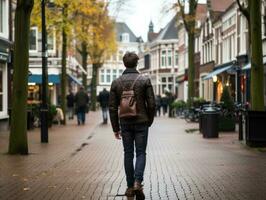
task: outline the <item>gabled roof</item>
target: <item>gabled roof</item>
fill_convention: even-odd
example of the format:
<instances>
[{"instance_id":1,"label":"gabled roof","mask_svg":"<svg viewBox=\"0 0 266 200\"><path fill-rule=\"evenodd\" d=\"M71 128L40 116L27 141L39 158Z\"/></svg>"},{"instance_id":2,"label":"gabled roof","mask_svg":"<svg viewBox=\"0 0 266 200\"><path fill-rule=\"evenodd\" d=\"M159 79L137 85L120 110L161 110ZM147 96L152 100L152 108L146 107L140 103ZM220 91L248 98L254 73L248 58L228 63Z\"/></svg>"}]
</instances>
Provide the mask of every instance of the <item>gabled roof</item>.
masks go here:
<instances>
[{"instance_id":1,"label":"gabled roof","mask_svg":"<svg viewBox=\"0 0 266 200\"><path fill-rule=\"evenodd\" d=\"M199 4L197 5L196 16L196 20L198 20L202 22L204 19L205 21L205 19L207 15L207 5L205 4Z\"/></svg>"},{"instance_id":2,"label":"gabled roof","mask_svg":"<svg viewBox=\"0 0 266 200\"><path fill-rule=\"evenodd\" d=\"M128 26L126 23L122 22L116 22L116 38L118 42L122 40L121 39L122 34L127 33L129 34L129 41L132 42L138 42L139 40L140 39L136 37L136 36Z\"/></svg>"},{"instance_id":3,"label":"gabled roof","mask_svg":"<svg viewBox=\"0 0 266 200\"><path fill-rule=\"evenodd\" d=\"M211 10L215 12L224 12L231 4L235 2L235 0L207 0L207 4L210 3L210 5L209 5Z\"/></svg>"},{"instance_id":4,"label":"gabled roof","mask_svg":"<svg viewBox=\"0 0 266 200\"><path fill-rule=\"evenodd\" d=\"M156 39L157 40L165 40L174 39L178 39L178 35L177 22L178 17L176 14L173 18L160 33Z\"/></svg>"}]
</instances>

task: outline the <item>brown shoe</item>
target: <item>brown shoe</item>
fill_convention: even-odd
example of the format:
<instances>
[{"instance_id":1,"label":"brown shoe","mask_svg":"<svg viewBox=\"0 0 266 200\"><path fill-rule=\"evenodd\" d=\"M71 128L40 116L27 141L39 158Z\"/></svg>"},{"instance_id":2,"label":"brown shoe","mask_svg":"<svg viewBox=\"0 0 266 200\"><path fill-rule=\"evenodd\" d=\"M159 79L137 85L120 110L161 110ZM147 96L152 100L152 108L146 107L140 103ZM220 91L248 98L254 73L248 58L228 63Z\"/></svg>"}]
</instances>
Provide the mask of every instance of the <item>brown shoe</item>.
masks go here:
<instances>
[{"instance_id":1,"label":"brown shoe","mask_svg":"<svg viewBox=\"0 0 266 200\"><path fill-rule=\"evenodd\" d=\"M134 184L134 189L136 197L136 200L145 200L145 196L143 192L143 185L141 185L141 183L136 181Z\"/></svg>"},{"instance_id":2,"label":"brown shoe","mask_svg":"<svg viewBox=\"0 0 266 200\"><path fill-rule=\"evenodd\" d=\"M125 193L125 196L130 197L134 197L135 195L135 191L133 187L130 187L129 189L128 187Z\"/></svg>"}]
</instances>

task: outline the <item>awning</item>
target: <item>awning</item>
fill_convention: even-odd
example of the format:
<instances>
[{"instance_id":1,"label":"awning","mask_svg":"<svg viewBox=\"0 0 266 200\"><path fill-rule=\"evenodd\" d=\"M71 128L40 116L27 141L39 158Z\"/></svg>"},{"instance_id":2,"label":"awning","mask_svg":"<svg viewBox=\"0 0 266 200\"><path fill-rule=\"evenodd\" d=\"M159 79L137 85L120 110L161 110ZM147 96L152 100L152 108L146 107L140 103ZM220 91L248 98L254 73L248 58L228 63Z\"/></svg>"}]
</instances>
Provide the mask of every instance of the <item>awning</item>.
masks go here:
<instances>
[{"instance_id":1,"label":"awning","mask_svg":"<svg viewBox=\"0 0 266 200\"><path fill-rule=\"evenodd\" d=\"M29 75L28 78L28 83L31 83L42 84L42 75L40 74L31 74L33 75ZM58 84L60 83L60 79L59 75L51 74L49 75L48 76L48 83Z\"/></svg>"},{"instance_id":2,"label":"awning","mask_svg":"<svg viewBox=\"0 0 266 200\"><path fill-rule=\"evenodd\" d=\"M242 69L242 71L248 70L251 69L251 63L249 63L245 65Z\"/></svg>"},{"instance_id":3,"label":"awning","mask_svg":"<svg viewBox=\"0 0 266 200\"><path fill-rule=\"evenodd\" d=\"M72 81L78 84L78 85L82 85L82 82L77 79L77 78L72 75L68 74L69 77L71 81Z\"/></svg>"},{"instance_id":4,"label":"awning","mask_svg":"<svg viewBox=\"0 0 266 200\"><path fill-rule=\"evenodd\" d=\"M214 76L224 72L230 69L233 65L228 65L230 66L223 67L215 70L211 72L206 76L202 79L204 80L207 80L212 78Z\"/></svg>"}]
</instances>

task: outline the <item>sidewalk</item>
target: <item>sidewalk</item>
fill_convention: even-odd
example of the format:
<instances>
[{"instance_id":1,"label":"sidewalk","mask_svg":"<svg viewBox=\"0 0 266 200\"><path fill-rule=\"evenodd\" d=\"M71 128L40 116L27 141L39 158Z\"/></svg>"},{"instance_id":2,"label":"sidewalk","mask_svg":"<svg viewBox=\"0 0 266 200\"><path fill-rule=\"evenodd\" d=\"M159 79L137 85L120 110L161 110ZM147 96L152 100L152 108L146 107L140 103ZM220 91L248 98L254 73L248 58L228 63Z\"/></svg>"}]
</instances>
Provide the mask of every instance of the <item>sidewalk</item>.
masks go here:
<instances>
[{"instance_id":1,"label":"sidewalk","mask_svg":"<svg viewBox=\"0 0 266 200\"><path fill-rule=\"evenodd\" d=\"M240 144L237 139L238 134L221 134L219 139L204 140L201 135L196 132L192 133L185 133L187 129L197 128L197 124L188 124L183 119L155 118L155 122L150 130L147 155L147 163L144 184L146 199L159 200L184 200L201 199L258 200L264 200L266 195L266 153L248 149ZM122 196L126 188L123 164L123 155L121 142L114 139L110 126L100 125L94 128L101 119L101 113L90 113L88 124L81 128L72 123L66 127L55 127L50 132L50 143L46 145L39 145L39 132L34 131L29 133L30 149L32 153L28 156L11 156L4 154L0 154L0 199L17 199L21 200L36 199L89 199L93 200L104 199L127 199ZM8 138L0 134L0 153L6 152L5 144Z\"/></svg>"}]
</instances>

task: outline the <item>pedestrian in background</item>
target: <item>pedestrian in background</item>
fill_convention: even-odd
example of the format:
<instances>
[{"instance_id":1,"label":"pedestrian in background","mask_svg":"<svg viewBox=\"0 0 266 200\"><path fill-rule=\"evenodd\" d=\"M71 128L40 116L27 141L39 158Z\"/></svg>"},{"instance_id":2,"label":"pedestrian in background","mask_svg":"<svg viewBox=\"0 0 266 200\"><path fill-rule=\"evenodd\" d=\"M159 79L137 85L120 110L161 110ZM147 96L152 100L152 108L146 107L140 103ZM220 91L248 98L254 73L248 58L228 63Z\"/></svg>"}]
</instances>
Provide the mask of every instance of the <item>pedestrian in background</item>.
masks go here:
<instances>
[{"instance_id":1,"label":"pedestrian in background","mask_svg":"<svg viewBox=\"0 0 266 200\"><path fill-rule=\"evenodd\" d=\"M148 135L148 129L153 123L155 112L155 99L152 85L150 79L146 76L141 76L136 69L139 57L134 53L129 52L124 55L123 60L126 70L123 72L122 76L112 82L110 94L109 107L110 117L114 134L117 139L122 139L124 150L124 162L127 184L127 189L125 193L126 197L132 197L136 196L138 200L145 199L142 183L146 161L146 150ZM127 107L124 105L135 105L132 110L136 111L135 115L126 117L124 112L121 116L121 110L127 110L125 109L121 109ZM136 150L136 160L135 167L133 162L134 158L134 147ZM134 93L134 98L127 99L126 93L130 97ZM120 105L120 112L118 111Z\"/></svg>"},{"instance_id":2,"label":"pedestrian in background","mask_svg":"<svg viewBox=\"0 0 266 200\"><path fill-rule=\"evenodd\" d=\"M70 89L69 93L66 98L67 100L67 107L68 119L74 119L74 112L75 112L74 110L75 96L71 90Z\"/></svg>"},{"instance_id":3,"label":"pedestrian in background","mask_svg":"<svg viewBox=\"0 0 266 200\"><path fill-rule=\"evenodd\" d=\"M161 96L160 95L156 95L155 102L156 100L156 111L155 115L158 116L162 115L161 114Z\"/></svg>"},{"instance_id":4,"label":"pedestrian in background","mask_svg":"<svg viewBox=\"0 0 266 200\"><path fill-rule=\"evenodd\" d=\"M106 89L105 87L103 90L103 91L100 92L98 97L98 101L100 104L102 111L103 120L103 124L107 124L108 118L108 111L109 97L109 93Z\"/></svg>"},{"instance_id":5,"label":"pedestrian in background","mask_svg":"<svg viewBox=\"0 0 266 200\"><path fill-rule=\"evenodd\" d=\"M88 109L89 98L87 93L85 91L83 86L80 86L79 90L75 96L75 104L77 116L78 125L82 124L83 125L85 124L86 118L86 113Z\"/></svg>"},{"instance_id":6,"label":"pedestrian in background","mask_svg":"<svg viewBox=\"0 0 266 200\"><path fill-rule=\"evenodd\" d=\"M168 96L167 98L166 94L163 94L161 99L161 103L163 110L163 114L165 117L166 112L167 114L168 106Z\"/></svg>"}]
</instances>

